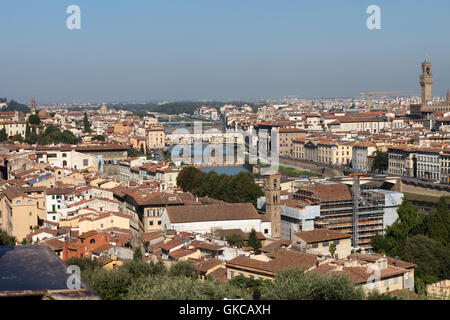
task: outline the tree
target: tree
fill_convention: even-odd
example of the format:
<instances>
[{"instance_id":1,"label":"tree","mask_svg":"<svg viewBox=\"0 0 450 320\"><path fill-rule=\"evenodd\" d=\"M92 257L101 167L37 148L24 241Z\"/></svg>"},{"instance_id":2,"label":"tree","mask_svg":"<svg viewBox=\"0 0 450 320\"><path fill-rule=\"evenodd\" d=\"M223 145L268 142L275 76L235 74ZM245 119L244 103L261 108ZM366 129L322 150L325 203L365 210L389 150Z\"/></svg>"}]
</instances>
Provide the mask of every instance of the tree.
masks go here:
<instances>
[{"instance_id":1,"label":"tree","mask_svg":"<svg viewBox=\"0 0 450 320\"><path fill-rule=\"evenodd\" d=\"M41 120L38 114L34 113L36 114L31 114L28 119L28 123L32 125L37 125L41 124Z\"/></svg>"},{"instance_id":2,"label":"tree","mask_svg":"<svg viewBox=\"0 0 450 320\"><path fill-rule=\"evenodd\" d=\"M261 240L257 239L257 235L255 230L253 229L252 229L249 235L248 244L251 248L252 247L256 255L257 254L258 254L261 247Z\"/></svg>"},{"instance_id":3,"label":"tree","mask_svg":"<svg viewBox=\"0 0 450 320\"><path fill-rule=\"evenodd\" d=\"M354 282L345 276L341 275L322 275L316 272L305 273L303 269L290 269L277 274L272 285L265 287L262 291L262 298L269 300L360 300L364 298L364 292L360 287L356 287Z\"/></svg>"},{"instance_id":4,"label":"tree","mask_svg":"<svg viewBox=\"0 0 450 320\"><path fill-rule=\"evenodd\" d=\"M87 271L92 269L99 268L100 266L96 260L92 260L88 258L81 258L73 257L69 259L66 262L67 265L75 265L79 267L81 272Z\"/></svg>"},{"instance_id":5,"label":"tree","mask_svg":"<svg viewBox=\"0 0 450 320\"><path fill-rule=\"evenodd\" d=\"M127 273L122 267L118 267L120 268L110 271L103 268L99 268L89 269L82 273L82 277L87 283L102 299L107 300L114 300L123 299L128 292L128 288L132 283L133 279L131 274Z\"/></svg>"},{"instance_id":6,"label":"tree","mask_svg":"<svg viewBox=\"0 0 450 320\"><path fill-rule=\"evenodd\" d=\"M252 203L256 208L257 202L257 198L263 196L264 192L262 190L255 182L251 174L247 172L242 172L234 176L224 175L225 174L219 176L214 172L206 173L194 167L191 166L183 168L180 172L177 178L177 185L185 192L191 192L195 195L201 197L206 196L232 203Z\"/></svg>"},{"instance_id":7,"label":"tree","mask_svg":"<svg viewBox=\"0 0 450 320\"><path fill-rule=\"evenodd\" d=\"M418 210L413 204L406 200L403 201L398 210L399 217L395 223L386 229L385 237L378 236L372 237L371 244L375 252L384 253L392 257L397 256L404 260L417 264L415 275L415 285L416 291L422 294L425 293L427 284L441 280L450 278L450 251L448 235L450 230L448 206L446 198L442 197L434 210L426 215Z\"/></svg>"},{"instance_id":8,"label":"tree","mask_svg":"<svg viewBox=\"0 0 450 320\"><path fill-rule=\"evenodd\" d=\"M3 231L0 231L0 246L13 246L15 245L17 241L15 237L10 235Z\"/></svg>"},{"instance_id":9,"label":"tree","mask_svg":"<svg viewBox=\"0 0 450 320\"><path fill-rule=\"evenodd\" d=\"M397 297L390 294L391 293L386 293L382 294L377 291L379 290L374 290L370 292L369 293L367 299L370 300L398 300L398 298Z\"/></svg>"},{"instance_id":10,"label":"tree","mask_svg":"<svg viewBox=\"0 0 450 320\"><path fill-rule=\"evenodd\" d=\"M189 277L193 279L197 279L198 275L198 272L191 261L180 261L171 267L170 272L171 276L180 276Z\"/></svg>"},{"instance_id":11,"label":"tree","mask_svg":"<svg viewBox=\"0 0 450 320\"><path fill-rule=\"evenodd\" d=\"M448 245L450 241L450 217L447 200L445 197L441 197L438 203L436 210L430 213L425 220L426 229L427 229L425 234L430 238L439 242L444 246Z\"/></svg>"},{"instance_id":12,"label":"tree","mask_svg":"<svg viewBox=\"0 0 450 320\"><path fill-rule=\"evenodd\" d=\"M78 144L81 140L80 138L75 136L70 130L65 130L62 132L57 126L50 125L45 129L44 133L37 134L34 127L29 139L31 143L36 143L42 145L46 145L54 143L55 144L61 143L70 144Z\"/></svg>"},{"instance_id":13,"label":"tree","mask_svg":"<svg viewBox=\"0 0 450 320\"><path fill-rule=\"evenodd\" d=\"M190 277L163 275L157 275L134 280L129 288L128 293L125 298L131 300L222 300L225 298L232 299L238 296L244 299L251 299L251 295L247 290L239 288L228 283L224 283L214 280L199 281Z\"/></svg>"},{"instance_id":14,"label":"tree","mask_svg":"<svg viewBox=\"0 0 450 320\"><path fill-rule=\"evenodd\" d=\"M85 111L84 115L83 124L84 131L82 132L87 133L91 133L91 126L88 119L87 113Z\"/></svg>"},{"instance_id":15,"label":"tree","mask_svg":"<svg viewBox=\"0 0 450 320\"><path fill-rule=\"evenodd\" d=\"M5 128L2 128L0 131L0 142L4 142L8 140L8 136L6 132Z\"/></svg>"},{"instance_id":16,"label":"tree","mask_svg":"<svg viewBox=\"0 0 450 320\"><path fill-rule=\"evenodd\" d=\"M239 288L240 288L253 291L261 291L266 287L271 285L271 281L269 280L264 280L249 278L242 275L237 275L239 276L235 276L231 281L230 279L230 284Z\"/></svg>"},{"instance_id":17,"label":"tree","mask_svg":"<svg viewBox=\"0 0 450 320\"><path fill-rule=\"evenodd\" d=\"M105 137L102 135L96 135L90 140L95 141L105 141Z\"/></svg>"},{"instance_id":18,"label":"tree","mask_svg":"<svg viewBox=\"0 0 450 320\"><path fill-rule=\"evenodd\" d=\"M142 155L145 155L144 145L142 143L140 146L140 151L138 152Z\"/></svg>"},{"instance_id":19,"label":"tree","mask_svg":"<svg viewBox=\"0 0 450 320\"><path fill-rule=\"evenodd\" d=\"M25 138L25 142L27 142L28 143L31 132L30 127L28 121L26 125Z\"/></svg>"},{"instance_id":20,"label":"tree","mask_svg":"<svg viewBox=\"0 0 450 320\"><path fill-rule=\"evenodd\" d=\"M334 255L336 251L336 245L333 243L332 242L329 246L329 251L331 255L331 257L334 257Z\"/></svg>"},{"instance_id":21,"label":"tree","mask_svg":"<svg viewBox=\"0 0 450 320\"><path fill-rule=\"evenodd\" d=\"M36 144L38 139L38 136L36 132L36 130L33 126L33 129L29 136L29 137L26 142L30 144Z\"/></svg>"},{"instance_id":22,"label":"tree","mask_svg":"<svg viewBox=\"0 0 450 320\"><path fill-rule=\"evenodd\" d=\"M137 247L134 252L133 257L133 261L142 261L142 255L141 248L139 247Z\"/></svg>"},{"instance_id":23,"label":"tree","mask_svg":"<svg viewBox=\"0 0 450 320\"><path fill-rule=\"evenodd\" d=\"M377 150L376 153L376 155L373 162L373 168L378 171L383 172L388 169L388 156L386 152L383 152L379 150Z\"/></svg>"},{"instance_id":24,"label":"tree","mask_svg":"<svg viewBox=\"0 0 450 320\"><path fill-rule=\"evenodd\" d=\"M139 152L135 149L132 147L130 147L130 148L127 152L128 157L135 157L139 156Z\"/></svg>"},{"instance_id":25,"label":"tree","mask_svg":"<svg viewBox=\"0 0 450 320\"><path fill-rule=\"evenodd\" d=\"M22 135L18 134L16 134L10 138L12 142L16 142L16 141L21 143L22 141L23 143L23 139Z\"/></svg>"},{"instance_id":26,"label":"tree","mask_svg":"<svg viewBox=\"0 0 450 320\"><path fill-rule=\"evenodd\" d=\"M386 227L385 238L385 243L386 247L384 249L387 254L391 256L399 256L403 250L404 244L408 237L414 235L414 230L421 224L422 224L425 218L425 214L417 209L410 201L405 198L402 202L398 209L398 219L390 226Z\"/></svg>"},{"instance_id":27,"label":"tree","mask_svg":"<svg viewBox=\"0 0 450 320\"><path fill-rule=\"evenodd\" d=\"M230 234L225 237L225 238L228 242L230 245L235 246L239 248L243 247L244 243L244 242L241 236L237 234L233 233Z\"/></svg>"},{"instance_id":28,"label":"tree","mask_svg":"<svg viewBox=\"0 0 450 320\"><path fill-rule=\"evenodd\" d=\"M438 242L423 235L415 235L407 240L401 255L402 259L415 263L417 267L415 271L415 278L421 278L426 284L435 282L441 279L447 279L450 274L450 253L448 247L444 247Z\"/></svg>"}]
</instances>

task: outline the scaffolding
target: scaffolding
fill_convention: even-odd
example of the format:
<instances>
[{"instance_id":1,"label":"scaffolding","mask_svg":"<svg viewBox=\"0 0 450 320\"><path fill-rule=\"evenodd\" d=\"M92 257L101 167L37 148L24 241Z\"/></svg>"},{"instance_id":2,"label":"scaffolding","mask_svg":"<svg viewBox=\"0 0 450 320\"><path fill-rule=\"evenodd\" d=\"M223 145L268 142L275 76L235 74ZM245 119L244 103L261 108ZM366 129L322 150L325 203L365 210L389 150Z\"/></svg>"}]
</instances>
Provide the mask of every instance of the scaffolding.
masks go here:
<instances>
[{"instance_id":1,"label":"scaffolding","mask_svg":"<svg viewBox=\"0 0 450 320\"><path fill-rule=\"evenodd\" d=\"M313 222L316 229L324 228L338 231L352 235L352 247L357 248L361 247L370 248L370 241L372 237L383 231L383 221L385 201L384 194L373 190L361 190L359 184L359 180L353 182L350 199L334 199L331 201L323 201L315 195L313 185L305 186L296 192L292 198L308 202L315 205L320 205L320 216Z\"/></svg>"},{"instance_id":2,"label":"scaffolding","mask_svg":"<svg viewBox=\"0 0 450 320\"><path fill-rule=\"evenodd\" d=\"M358 229L358 222L359 218L358 214L359 204L359 196L360 190L359 177L355 175L352 188L352 196L353 204L352 208L353 218L352 243L353 241L352 246L356 248L359 247L358 236L359 238Z\"/></svg>"}]
</instances>

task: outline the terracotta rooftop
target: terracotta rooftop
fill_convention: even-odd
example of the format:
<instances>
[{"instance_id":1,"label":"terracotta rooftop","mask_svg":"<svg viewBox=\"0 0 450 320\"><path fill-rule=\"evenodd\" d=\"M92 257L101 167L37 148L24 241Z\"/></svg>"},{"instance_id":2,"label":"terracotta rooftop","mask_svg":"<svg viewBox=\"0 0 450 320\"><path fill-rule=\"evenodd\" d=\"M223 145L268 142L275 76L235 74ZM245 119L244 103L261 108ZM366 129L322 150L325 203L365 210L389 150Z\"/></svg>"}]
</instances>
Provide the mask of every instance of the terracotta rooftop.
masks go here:
<instances>
[{"instance_id":1,"label":"terracotta rooftop","mask_svg":"<svg viewBox=\"0 0 450 320\"><path fill-rule=\"evenodd\" d=\"M351 235L333 230L325 229L315 229L317 230L306 231L293 233L295 236L303 240L308 244L312 243L329 241L343 239L351 238Z\"/></svg>"},{"instance_id":2,"label":"terracotta rooftop","mask_svg":"<svg viewBox=\"0 0 450 320\"><path fill-rule=\"evenodd\" d=\"M181 206L167 207L167 213L171 223L184 223L197 222L216 221L237 220L260 219L259 215L254 207L251 203L238 203L234 204L213 204L207 205L185 206Z\"/></svg>"},{"instance_id":3,"label":"terracotta rooftop","mask_svg":"<svg viewBox=\"0 0 450 320\"><path fill-rule=\"evenodd\" d=\"M276 258L268 262L261 261L244 256L239 256L227 262L226 265L228 267L243 267L248 269L267 273L267 275L272 276L276 273L282 271L292 268L309 268L315 265L317 261L317 257L313 255L296 251L283 249L277 252Z\"/></svg>"}]
</instances>

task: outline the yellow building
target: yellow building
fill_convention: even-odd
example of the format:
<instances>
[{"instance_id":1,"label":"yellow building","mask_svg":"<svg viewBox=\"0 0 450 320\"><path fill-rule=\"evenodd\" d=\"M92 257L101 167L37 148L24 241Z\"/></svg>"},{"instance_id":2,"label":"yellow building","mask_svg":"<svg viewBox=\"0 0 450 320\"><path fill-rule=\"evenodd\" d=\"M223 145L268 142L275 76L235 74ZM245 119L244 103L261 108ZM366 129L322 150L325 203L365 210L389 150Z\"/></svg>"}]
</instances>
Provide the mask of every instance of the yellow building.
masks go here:
<instances>
[{"instance_id":1,"label":"yellow building","mask_svg":"<svg viewBox=\"0 0 450 320\"><path fill-rule=\"evenodd\" d=\"M79 219L78 224L80 234L93 230L104 230L110 228L117 228L129 230L130 228L130 222L131 217L123 214L115 213L104 213L96 217L92 215L83 217Z\"/></svg>"},{"instance_id":2,"label":"yellow building","mask_svg":"<svg viewBox=\"0 0 450 320\"><path fill-rule=\"evenodd\" d=\"M133 127L128 125L125 125L119 122L118 122L114 124L114 133L115 135L122 134L128 134L132 131Z\"/></svg>"},{"instance_id":3,"label":"yellow building","mask_svg":"<svg viewBox=\"0 0 450 320\"><path fill-rule=\"evenodd\" d=\"M333 141L328 139L319 139L317 145L318 162L325 163L332 163L332 159L333 153L336 149L336 147Z\"/></svg>"},{"instance_id":4,"label":"yellow building","mask_svg":"<svg viewBox=\"0 0 450 320\"><path fill-rule=\"evenodd\" d=\"M342 165L350 165L350 164L352 160L353 142L347 141L349 142L335 142L336 148L337 148L333 153L332 162L333 164Z\"/></svg>"},{"instance_id":5,"label":"yellow building","mask_svg":"<svg viewBox=\"0 0 450 320\"><path fill-rule=\"evenodd\" d=\"M152 128L148 130L148 149L161 149L165 147L165 135L164 128L160 127L161 128Z\"/></svg>"},{"instance_id":6,"label":"yellow building","mask_svg":"<svg viewBox=\"0 0 450 320\"><path fill-rule=\"evenodd\" d=\"M38 225L39 208L38 207L38 200L28 196L20 190L15 188L9 188L0 193L0 229L4 230L10 235L16 237L17 241L20 242L32 231L34 227Z\"/></svg>"},{"instance_id":7,"label":"yellow building","mask_svg":"<svg viewBox=\"0 0 450 320\"><path fill-rule=\"evenodd\" d=\"M102 256L96 259L95 259L99 264L100 266L109 271L110 271L118 267L123 265L123 261L118 259L117 256L113 255L112 255L108 258L109 257L104 257Z\"/></svg>"},{"instance_id":8,"label":"yellow building","mask_svg":"<svg viewBox=\"0 0 450 320\"><path fill-rule=\"evenodd\" d=\"M323 229L317 229L315 230L292 233L292 240L301 251L313 254L327 256L331 256L331 250L329 249L334 247L334 253L333 258L345 258L351 254L351 235L333 230Z\"/></svg>"}]
</instances>

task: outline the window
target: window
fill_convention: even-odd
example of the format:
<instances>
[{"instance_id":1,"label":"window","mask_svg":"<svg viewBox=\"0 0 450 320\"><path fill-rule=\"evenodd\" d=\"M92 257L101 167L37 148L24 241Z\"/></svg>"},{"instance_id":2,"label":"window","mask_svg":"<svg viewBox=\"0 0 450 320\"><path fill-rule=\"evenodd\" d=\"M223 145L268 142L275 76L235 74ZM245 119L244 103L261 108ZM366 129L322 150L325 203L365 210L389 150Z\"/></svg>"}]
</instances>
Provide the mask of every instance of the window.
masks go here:
<instances>
[{"instance_id":1,"label":"window","mask_svg":"<svg viewBox=\"0 0 450 320\"><path fill-rule=\"evenodd\" d=\"M328 247L329 246L329 242L324 242L323 245L323 247Z\"/></svg>"},{"instance_id":2,"label":"window","mask_svg":"<svg viewBox=\"0 0 450 320\"><path fill-rule=\"evenodd\" d=\"M95 244L95 239L91 239L90 242L90 244Z\"/></svg>"},{"instance_id":3,"label":"window","mask_svg":"<svg viewBox=\"0 0 450 320\"><path fill-rule=\"evenodd\" d=\"M335 240L334 243L336 246L340 244L340 240Z\"/></svg>"},{"instance_id":4,"label":"window","mask_svg":"<svg viewBox=\"0 0 450 320\"><path fill-rule=\"evenodd\" d=\"M153 226L153 221L149 221L150 226Z\"/></svg>"},{"instance_id":5,"label":"window","mask_svg":"<svg viewBox=\"0 0 450 320\"><path fill-rule=\"evenodd\" d=\"M158 223L158 225L161 225L161 220L159 220Z\"/></svg>"},{"instance_id":6,"label":"window","mask_svg":"<svg viewBox=\"0 0 450 320\"><path fill-rule=\"evenodd\" d=\"M62 157L65 157L63 158L67 157L67 154L66 153L62 153Z\"/></svg>"},{"instance_id":7,"label":"window","mask_svg":"<svg viewBox=\"0 0 450 320\"><path fill-rule=\"evenodd\" d=\"M318 248L318 243L313 243L311 247L314 248Z\"/></svg>"},{"instance_id":8,"label":"window","mask_svg":"<svg viewBox=\"0 0 450 320\"><path fill-rule=\"evenodd\" d=\"M268 234L268 229L264 229L264 233L267 234Z\"/></svg>"},{"instance_id":9,"label":"window","mask_svg":"<svg viewBox=\"0 0 450 320\"><path fill-rule=\"evenodd\" d=\"M85 166L85 167L89 165L88 159L83 159L83 166Z\"/></svg>"}]
</instances>

